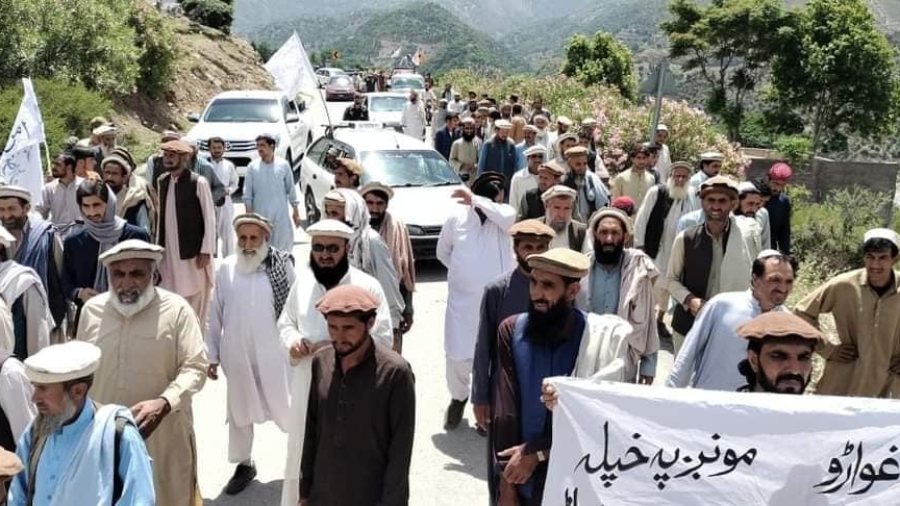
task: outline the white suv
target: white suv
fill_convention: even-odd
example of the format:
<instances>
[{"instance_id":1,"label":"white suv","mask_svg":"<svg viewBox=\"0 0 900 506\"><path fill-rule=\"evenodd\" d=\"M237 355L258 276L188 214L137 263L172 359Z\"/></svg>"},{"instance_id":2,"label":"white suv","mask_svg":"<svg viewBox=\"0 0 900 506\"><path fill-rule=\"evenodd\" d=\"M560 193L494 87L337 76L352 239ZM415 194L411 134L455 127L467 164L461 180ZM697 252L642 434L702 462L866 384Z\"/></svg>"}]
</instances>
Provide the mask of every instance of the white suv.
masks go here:
<instances>
[{"instance_id":1,"label":"white suv","mask_svg":"<svg viewBox=\"0 0 900 506\"><path fill-rule=\"evenodd\" d=\"M328 160L334 155L355 159L363 166L362 184L376 180L393 188L394 196L389 205L390 212L406 224L417 260L435 259L437 241L444 222L451 216L460 211L461 207L451 196L454 190L464 187L462 181L445 159L429 145L388 128L372 127L361 125L332 128L332 134L321 137L312 144L303 159L299 182L305 205L308 225L322 217L324 195L334 188L334 176Z\"/></svg>"},{"instance_id":2,"label":"white suv","mask_svg":"<svg viewBox=\"0 0 900 506\"><path fill-rule=\"evenodd\" d=\"M202 115L191 113L187 119L196 124L186 136L197 140L201 152L208 153L208 140L212 137L221 137L225 142L226 151L224 156L236 166L239 176L243 177L250 162L258 157L255 142L257 136L264 133L275 134L278 139L276 154L288 160L296 175L302 155L312 140L311 121L306 111L305 102L292 100L279 91L228 91L218 95L210 101Z\"/></svg>"}]
</instances>

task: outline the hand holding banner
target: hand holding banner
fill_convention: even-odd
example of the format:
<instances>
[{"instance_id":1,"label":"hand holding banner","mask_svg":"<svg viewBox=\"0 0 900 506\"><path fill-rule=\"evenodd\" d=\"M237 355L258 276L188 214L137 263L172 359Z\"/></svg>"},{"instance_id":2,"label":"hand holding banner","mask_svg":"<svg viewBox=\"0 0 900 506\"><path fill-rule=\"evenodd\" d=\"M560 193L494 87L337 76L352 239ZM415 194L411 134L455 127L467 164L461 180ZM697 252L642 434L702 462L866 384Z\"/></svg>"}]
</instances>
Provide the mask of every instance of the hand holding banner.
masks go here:
<instances>
[{"instance_id":1,"label":"hand holding banner","mask_svg":"<svg viewBox=\"0 0 900 506\"><path fill-rule=\"evenodd\" d=\"M543 498L543 505L670 506L703 505L777 506L900 505L900 401L889 400L650 388L637 385L560 378L552 380L560 396L554 412L550 467Z\"/></svg>"}]
</instances>

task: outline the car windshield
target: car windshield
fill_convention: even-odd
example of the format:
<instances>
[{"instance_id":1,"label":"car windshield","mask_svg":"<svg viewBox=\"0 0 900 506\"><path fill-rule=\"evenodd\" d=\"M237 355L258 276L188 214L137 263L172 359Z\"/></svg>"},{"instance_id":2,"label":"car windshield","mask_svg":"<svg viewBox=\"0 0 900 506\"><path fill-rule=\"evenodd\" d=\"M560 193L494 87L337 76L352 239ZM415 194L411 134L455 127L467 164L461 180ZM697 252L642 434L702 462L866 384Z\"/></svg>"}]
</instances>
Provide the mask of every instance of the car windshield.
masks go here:
<instances>
[{"instance_id":1,"label":"car windshield","mask_svg":"<svg viewBox=\"0 0 900 506\"><path fill-rule=\"evenodd\" d=\"M424 80L414 77L408 77L400 76L398 77L394 77L391 84L393 88L405 88L420 89L424 89Z\"/></svg>"},{"instance_id":2,"label":"car windshield","mask_svg":"<svg viewBox=\"0 0 900 506\"><path fill-rule=\"evenodd\" d=\"M277 100L271 99L252 99L237 98L233 99L217 99L209 107L204 118L204 122L235 123L274 123L280 120L281 109Z\"/></svg>"},{"instance_id":3,"label":"car windshield","mask_svg":"<svg viewBox=\"0 0 900 506\"><path fill-rule=\"evenodd\" d=\"M361 154L362 164L365 168L362 178L362 183L377 181L393 187L414 186L432 186L456 184L461 184L459 177L444 158L435 151L368 151Z\"/></svg>"},{"instance_id":4,"label":"car windshield","mask_svg":"<svg viewBox=\"0 0 900 506\"><path fill-rule=\"evenodd\" d=\"M408 99L406 96L371 96L369 99L369 112L402 112Z\"/></svg>"},{"instance_id":5,"label":"car windshield","mask_svg":"<svg viewBox=\"0 0 900 506\"><path fill-rule=\"evenodd\" d=\"M333 85L352 85L351 80L349 76L345 75L338 75L330 78L328 84Z\"/></svg>"}]
</instances>

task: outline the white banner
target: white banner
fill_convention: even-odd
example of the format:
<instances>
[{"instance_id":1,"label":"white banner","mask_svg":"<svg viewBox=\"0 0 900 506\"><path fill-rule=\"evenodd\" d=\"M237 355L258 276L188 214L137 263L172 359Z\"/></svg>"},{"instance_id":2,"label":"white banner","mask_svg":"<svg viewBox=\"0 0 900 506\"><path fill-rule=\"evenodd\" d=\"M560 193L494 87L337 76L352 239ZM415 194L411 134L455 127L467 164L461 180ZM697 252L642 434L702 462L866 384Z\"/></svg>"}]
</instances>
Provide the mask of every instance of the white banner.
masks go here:
<instances>
[{"instance_id":1,"label":"white banner","mask_svg":"<svg viewBox=\"0 0 900 506\"><path fill-rule=\"evenodd\" d=\"M627 384L555 379L561 400L554 412L550 467L543 498L543 506L691 506L695 505L736 506L895 506L900 504L900 401L871 399L722 392L659 388Z\"/></svg>"},{"instance_id":2,"label":"white banner","mask_svg":"<svg viewBox=\"0 0 900 506\"><path fill-rule=\"evenodd\" d=\"M24 97L2 154L0 158L0 177L6 184L21 186L30 190L32 197L32 206L40 205L42 198L42 191L44 176L40 149L40 145L46 142L43 122L34 90L30 79L23 78Z\"/></svg>"},{"instance_id":3,"label":"white banner","mask_svg":"<svg viewBox=\"0 0 900 506\"><path fill-rule=\"evenodd\" d=\"M316 94L318 87L317 79L309 58L298 35L295 31L292 36L276 51L265 65L266 70L273 76L279 89L292 99L303 90L309 94Z\"/></svg>"}]
</instances>

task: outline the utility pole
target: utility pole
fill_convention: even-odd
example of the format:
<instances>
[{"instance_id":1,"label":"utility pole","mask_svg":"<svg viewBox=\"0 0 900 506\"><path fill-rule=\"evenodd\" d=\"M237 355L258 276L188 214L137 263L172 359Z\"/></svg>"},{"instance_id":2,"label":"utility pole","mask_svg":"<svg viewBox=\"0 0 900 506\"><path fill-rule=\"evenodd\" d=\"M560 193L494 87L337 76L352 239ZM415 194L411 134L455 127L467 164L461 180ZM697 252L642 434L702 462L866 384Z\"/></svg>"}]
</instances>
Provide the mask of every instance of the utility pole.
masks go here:
<instances>
[{"instance_id":1,"label":"utility pole","mask_svg":"<svg viewBox=\"0 0 900 506\"><path fill-rule=\"evenodd\" d=\"M657 128L660 122L663 92L667 69L666 61L664 60L658 64L655 72L657 77L656 96L656 100L654 114L651 126L649 140L650 143L655 143L657 135Z\"/></svg>"}]
</instances>

